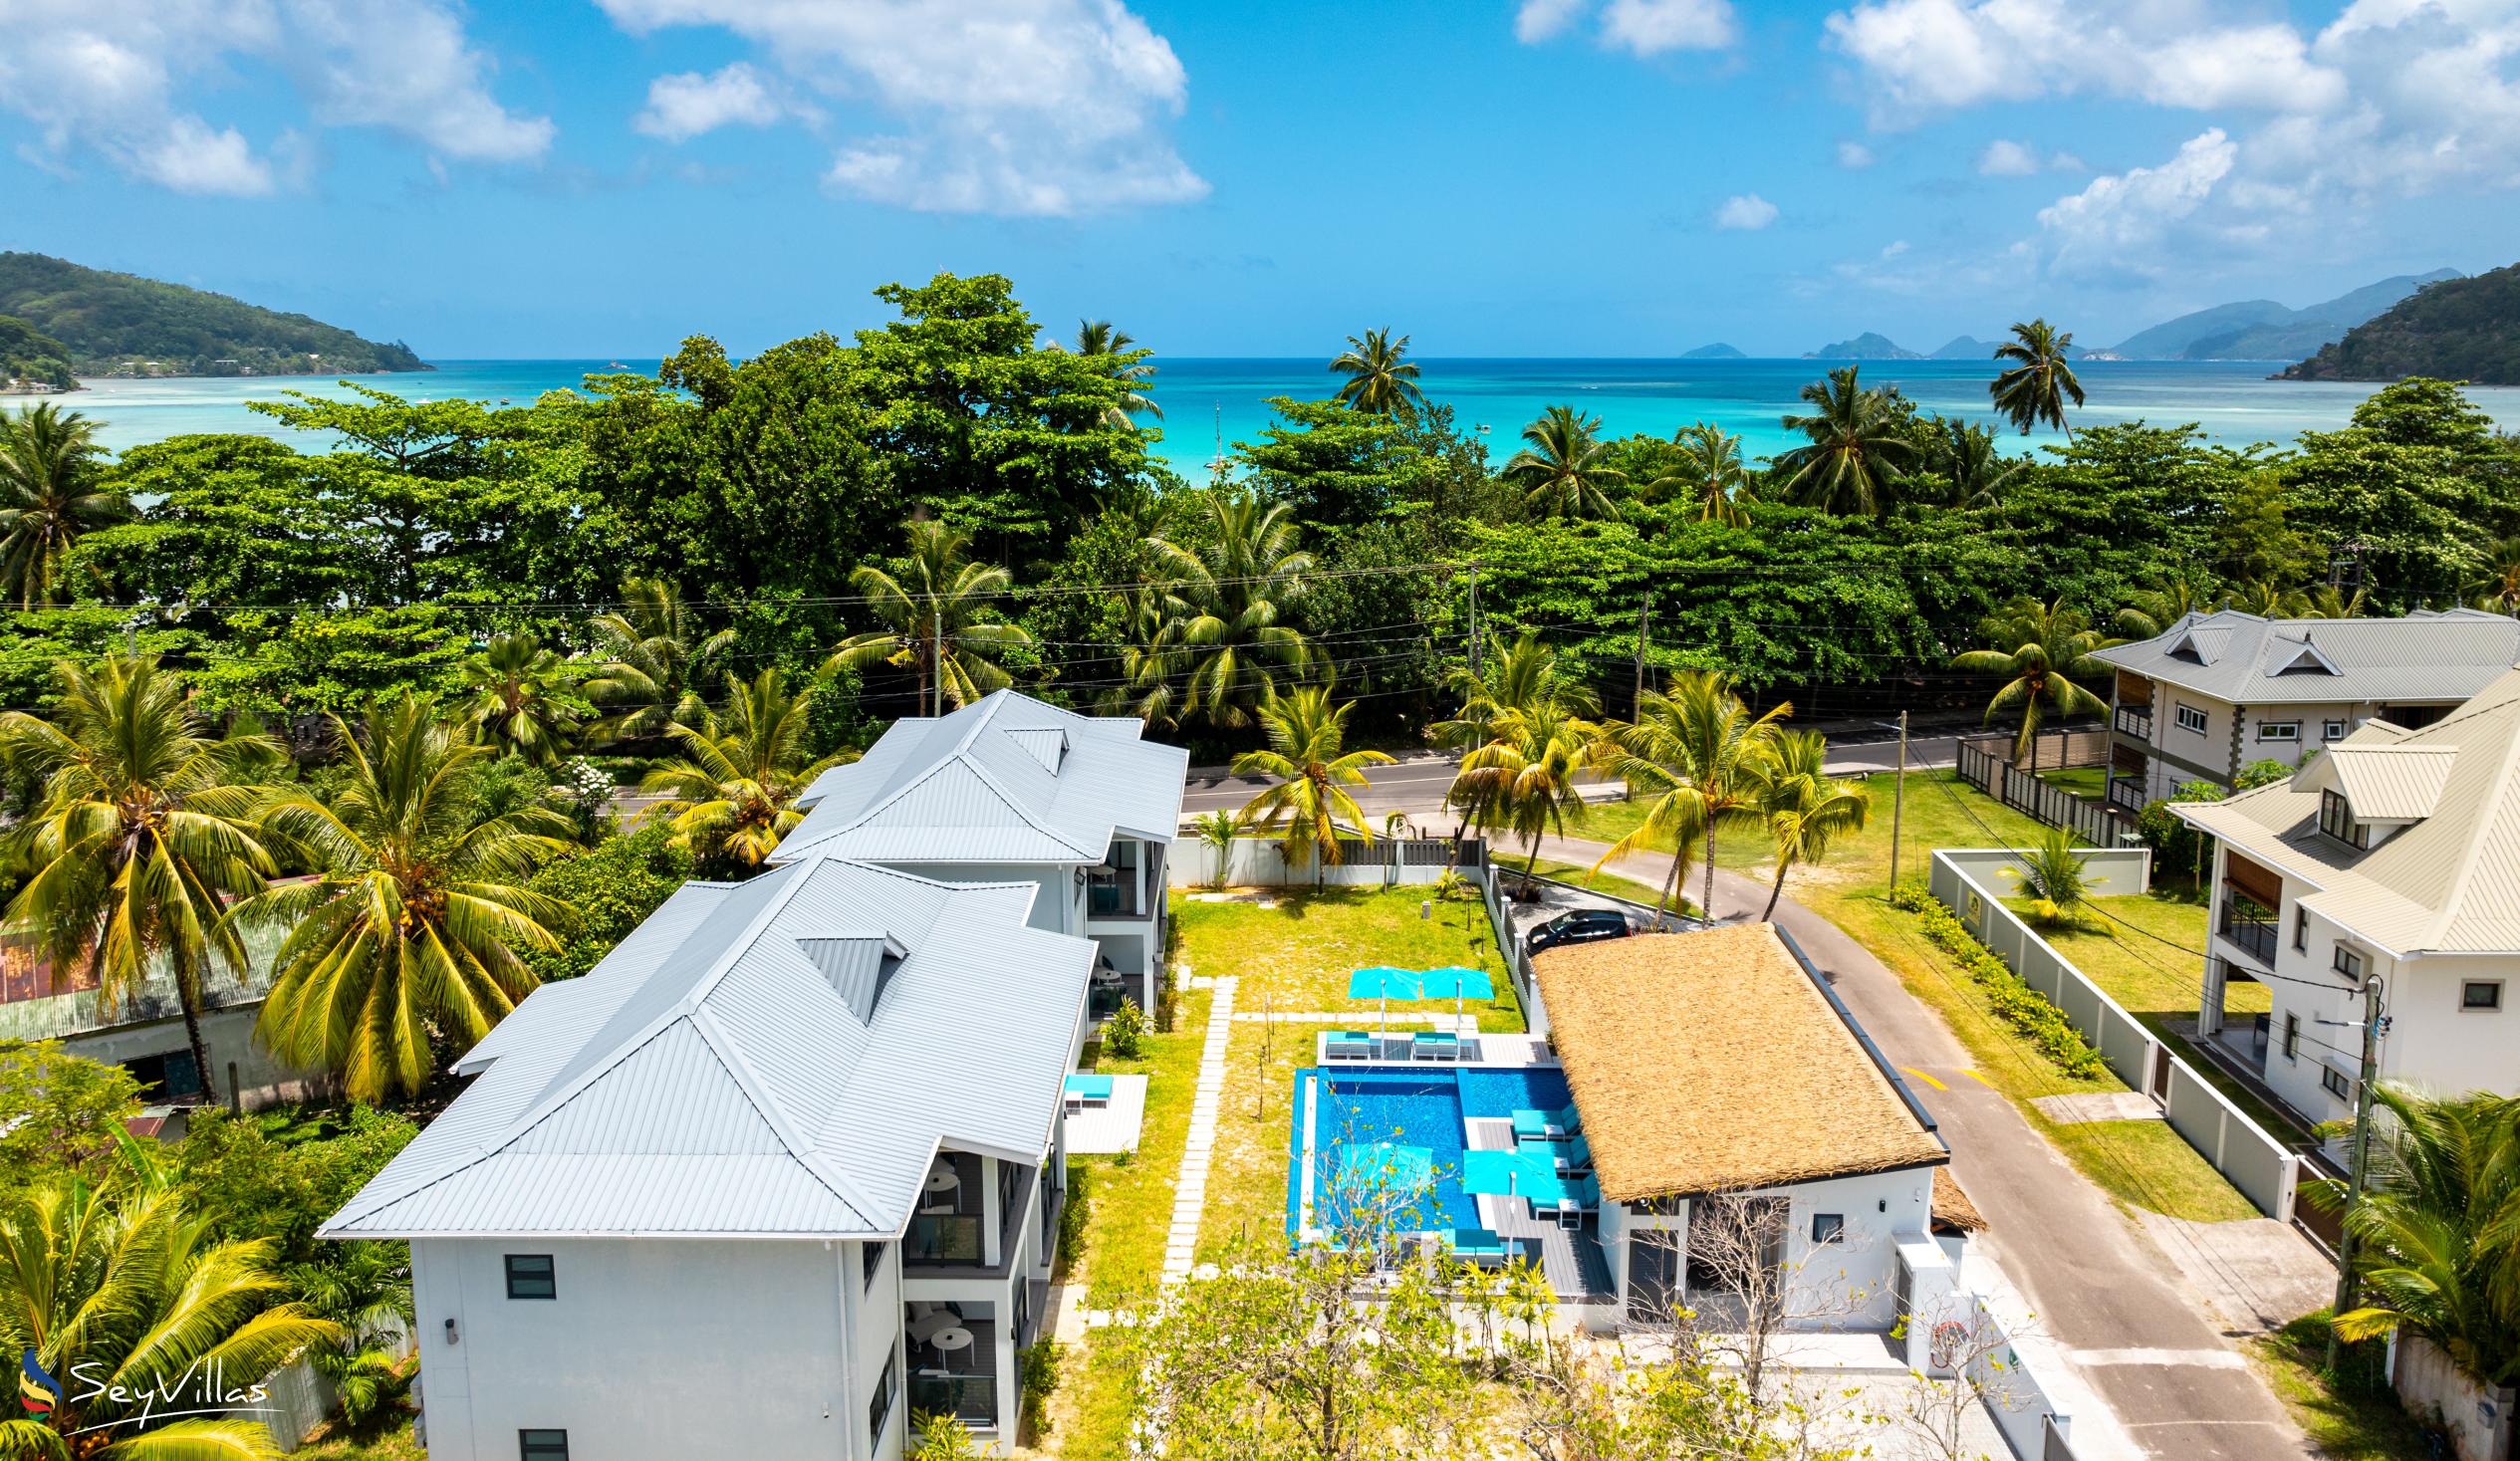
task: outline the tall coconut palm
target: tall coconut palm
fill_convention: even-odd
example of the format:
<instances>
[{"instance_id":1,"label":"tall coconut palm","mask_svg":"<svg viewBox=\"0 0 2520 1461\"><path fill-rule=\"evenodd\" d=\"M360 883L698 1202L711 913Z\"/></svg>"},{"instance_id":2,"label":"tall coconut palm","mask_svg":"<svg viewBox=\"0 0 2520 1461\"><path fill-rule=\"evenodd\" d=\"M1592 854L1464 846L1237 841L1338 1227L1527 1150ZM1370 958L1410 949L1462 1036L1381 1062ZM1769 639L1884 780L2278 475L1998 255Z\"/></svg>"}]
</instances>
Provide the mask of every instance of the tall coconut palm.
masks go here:
<instances>
[{"instance_id":1,"label":"tall coconut palm","mask_svg":"<svg viewBox=\"0 0 2520 1461\"><path fill-rule=\"evenodd\" d=\"M467 1049L481 1040L537 983L519 951L556 949L576 919L573 908L523 885L537 863L566 850L570 820L541 806L489 814L466 795L465 772L495 754L489 747L461 739L429 698L405 694L374 707L358 730L335 717L345 780L328 802L300 788L269 804L262 819L275 835L307 852L319 873L313 880L276 885L236 906L229 921L291 929L274 959L274 980L256 1026L257 1039L291 1065L337 1073L352 1099L373 1102L419 1094L436 1070L435 1048Z\"/></svg>"},{"instance_id":2,"label":"tall coconut palm","mask_svg":"<svg viewBox=\"0 0 2520 1461\"><path fill-rule=\"evenodd\" d=\"M1134 416L1145 414L1161 419L1163 411L1143 390L1150 387L1156 368L1141 358L1134 360L1111 359L1109 367L1114 378L1126 384L1126 394L1105 414L1105 424L1122 430L1134 426ZM1069 351L1088 360L1131 356L1137 348L1134 338L1105 321L1080 320L1073 345L1052 344L1051 349Z\"/></svg>"},{"instance_id":3,"label":"tall coconut palm","mask_svg":"<svg viewBox=\"0 0 2520 1461\"><path fill-rule=\"evenodd\" d=\"M1577 775L1589 767L1603 739L1602 729L1561 701L1544 700L1529 708L1503 711L1495 717L1488 740L1464 756L1449 800L1478 829L1504 828L1523 840L1528 856L1520 894L1528 898L1536 882L1537 853L1544 835L1563 832L1567 817L1582 810Z\"/></svg>"},{"instance_id":4,"label":"tall coconut palm","mask_svg":"<svg viewBox=\"0 0 2520 1461\"><path fill-rule=\"evenodd\" d=\"M969 561L969 535L932 520L914 519L905 526L908 551L897 574L868 564L852 571L851 585L868 598L868 613L885 627L855 635L842 643L828 664L855 669L882 663L915 671L920 708L940 715L946 702L960 708L1012 683L1012 675L1000 662L1011 649L1033 642L1022 626L1002 621L993 603L1011 589L1012 576L1005 568Z\"/></svg>"},{"instance_id":5,"label":"tall coconut palm","mask_svg":"<svg viewBox=\"0 0 2520 1461\"><path fill-rule=\"evenodd\" d=\"M1234 775L1266 775L1280 779L1246 804L1242 815L1279 839L1289 864L1334 865L1342 861L1344 841L1372 841L1370 824L1350 789L1366 785L1364 767L1392 762L1390 755L1375 750L1346 751L1344 741L1353 703L1334 703L1332 685L1305 685L1266 700L1256 712L1268 740L1268 748L1243 753L1231 763Z\"/></svg>"},{"instance_id":6,"label":"tall coconut palm","mask_svg":"<svg viewBox=\"0 0 2520 1461\"><path fill-rule=\"evenodd\" d=\"M1981 621L1981 631L1994 647L1967 651L1953 657L1952 667L1960 671L2005 676L2008 681L1992 696L1985 715L1988 722L2001 712L2020 712L2014 751L2016 763L2029 761L2039 729L2050 715L2063 719L2079 714L2106 714L2108 704L2074 679L2110 673L2110 667L2093 657L2096 651L2123 641L2099 635L2082 612L2066 606L2061 598L2047 605L2023 595Z\"/></svg>"},{"instance_id":7,"label":"tall coconut palm","mask_svg":"<svg viewBox=\"0 0 2520 1461\"><path fill-rule=\"evenodd\" d=\"M2226 592L2222 607L2270 618L2302 616L2311 604L2310 595L2298 588L2289 588L2270 580L2258 579L2245 582Z\"/></svg>"},{"instance_id":8,"label":"tall coconut palm","mask_svg":"<svg viewBox=\"0 0 2520 1461\"><path fill-rule=\"evenodd\" d=\"M1525 446L1507 461L1499 476L1524 489L1525 506L1543 516L1577 520L1618 518L1621 510L1607 489L1627 483L1627 473L1607 465L1608 446L1599 438L1600 416L1585 416L1568 406L1554 405L1522 430Z\"/></svg>"},{"instance_id":9,"label":"tall coconut palm","mask_svg":"<svg viewBox=\"0 0 2520 1461\"><path fill-rule=\"evenodd\" d=\"M623 606L588 621L604 658L580 688L607 712L593 732L607 741L660 736L668 723L695 724L706 709L700 689L713 662L734 647L732 628L706 634L674 586L665 580L632 576L623 579Z\"/></svg>"},{"instance_id":10,"label":"tall coconut palm","mask_svg":"<svg viewBox=\"0 0 2520 1461\"><path fill-rule=\"evenodd\" d=\"M54 721L15 712L0 715L0 764L41 784L40 808L14 835L34 872L7 908L5 927L40 944L57 975L83 965L109 1008L136 999L154 966L171 975L205 1101L217 1099L213 1075L199 1029L203 978L214 961L238 973L249 964L243 941L220 922L224 900L259 893L277 867L251 817L258 790L240 783L248 764L284 753L272 738L255 733L216 738L192 710L181 684L149 657L107 659L92 669L66 663L56 669L64 692Z\"/></svg>"},{"instance_id":11,"label":"tall coconut palm","mask_svg":"<svg viewBox=\"0 0 2520 1461\"><path fill-rule=\"evenodd\" d=\"M1454 718L1431 727L1437 743L1466 752L1491 740L1496 719L1509 712L1532 712L1545 705L1559 705L1579 716L1590 716L1597 711L1597 700L1589 685L1562 670L1557 653L1536 632L1526 631L1500 652L1490 654L1476 673L1463 666L1451 671L1450 684L1461 697L1461 706Z\"/></svg>"},{"instance_id":12,"label":"tall coconut palm","mask_svg":"<svg viewBox=\"0 0 2520 1461\"><path fill-rule=\"evenodd\" d=\"M1949 506L1962 509L1984 507L1998 500L2002 488L2028 464L2023 460L2002 456L1993 433L1980 425L1945 417L1936 421L1936 440L1925 462L1926 469L1942 475L1950 484Z\"/></svg>"},{"instance_id":13,"label":"tall coconut palm","mask_svg":"<svg viewBox=\"0 0 2520 1461\"><path fill-rule=\"evenodd\" d=\"M2353 1341L2407 1330L2432 1341L2468 1373L2492 1388L2520 1383L2520 1100L2483 1094L2434 1100L2392 1083L2374 1088L2376 1131L2368 1187L2345 1220L2356 1246L2355 1267L2362 1303L2333 1321L2339 1336ZM2343 1185L2331 1181L2310 1185L2309 1196L2332 1212L2345 1206Z\"/></svg>"},{"instance_id":14,"label":"tall coconut palm","mask_svg":"<svg viewBox=\"0 0 2520 1461\"><path fill-rule=\"evenodd\" d=\"M1718 670L1679 673L1665 693L1646 692L1632 723L1611 727L1600 768L1626 780L1633 794L1650 798L1645 822L1622 840L1600 861L1668 845L1673 849L1672 869L1663 893L1665 903L1686 872L1692 839L1702 841L1705 881L1699 906L1711 918L1716 833L1757 822L1758 769L1793 709L1784 702L1755 717L1734 691L1730 677Z\"/></svg>"},{"instance_id":15,"label":"tall coconut palm","mask_svg":"<svg viewBox=\"0 0 2520 1461\"><path fill-rule=\"evenodd\" d=\"M569 663L530 632L497 635L457 668L456 678L466 696L457 713L493 746L537 765L548 765L559 757L582 721Z\"/></svg>"},{"instance_id":16,"label":"tall coconut palm","mask_svg":"<svg viewBox=\"0 0 2520 1461\"><path fill-rule=\"evenodd\" d=\"M2117 613L2117 629L2129 639L2149 639L2164 633L2191 614L2209 611L2206 596L2190 581L2183 579L2166 579L2131 593L2128 605Z\"/></svg>"},{"instance_id":17,"label":"tall coconut palm","mask_svg":"<svg viewBox=\"0 0 2520 1461\"><path fill-rule=\"evenodd\" d=\"M1242 489L1226 488L1206 492L1206 509L1191 547L1161 537L1149 541L1164 586L1164 611L1177 625L1182 709L1221 729L1248 725L1251 712L1276 693L1280 671L1302 665L1308 655L1304 635L1279 620L1300 596L1314 560L1298 548L1300 533L1290 503L1266 501Z\"/></svg>"},{"instance_id":18,"label":"tall coconut palm","mask_svg":"<svg viewBox=\"0 0 2520 1461\"><path fill-rule=\"evenodd\" d=\"M2339 619L2361 617L2367 610L2367 591L2359 587L2348 596L2336 585L2319 585L2301 595L2296 612L2297 616L2311 618Z\"/></svg>"},{"instance_id":19,"label":"tall coconut palm","mask_svg":"<svg viewBox=\"0 0 2520 1461\"><path fill-rule=\"evenodd\" d=\"M2520 535L2500 539L2486 548L2480 571L2465 587L2473 606L2520 617Z\"/></svg>"},{"instance_id":20,"label":"tall coconut palm","mask_svg":"<svg viewBox=\"0 0 2520 1461\"><path fill-rule=\"evenodd\" d=\"M126 1168L98 1185L60 1176L12 1196L0 1210L0 1346L22 1358L17 1418L0 1420L0 1456L58 1461L190 1461L194 1458L276 1461L285 1453L263 1423L222 1412L214 1377L244 1385L271 1373L304 1349L337 1341L339 1328L282 1299L287 1290L268 1240L213 1242L207 1222L189 1210L184 1192L142 1147L126 1145Z\"/></svg>"},{"instance_id":21,"label":"tall coconut palm","mask_svg":"<svg viewBox=\"0 0 2520 1461\"><path fill-rule=\"evenodd\" d=\"M1817 732L1781 732L1749 763L1752 779L1752 808L1765 826L1777 855L1776 874L1762 919L1772 919L1786 876L1794 864L1821 862L1838 841L1861 832L1869 819L1870 793L1861 782L1830 777L1825 770L1827 739Z\"/></svg>"},{"instance_id":22,"label":"tall coconut palm","mask_svg":"<svg viewBox=\"0 0 2520 1461\"><path fill-rule=\"evenodd\" d=\"M1741 455L1741 437L1704 422L1680 429L1673 438L1681 454L1674 470L1659 477L1649 485L1649 492L1680 491L1696 506L1696 520L1741 527L1748 519L1741 500L1751 481Z\"/></svg>"},{"instance_id":23,"label":"tall coconut palm","mask_svg":"<svg viewBox=\"0 0 2520 1461\"><path fill-rule=\"evenodd\" d=\"M64 411L45 401L14 415L0 414L0 590L26 608L50 603L62 563L72 544L86 532L129 517L132 509L126 494L103 483L94 423L77 411Z\"/></svg>"},{"instance_id":24,"label":"tall coconut palm","mask_svg":"<svg viewBox=\"0 0 2520 1461\"><path fill-rule=\"evenodd\" d=\"M2067 400L2080 407L2086 394L2068 361L2073 336L2039 319L2011 326L2012 340L1995 348L1993 359L2009 365L1989 385L1993 406L2025 434L2042 421L2072 434L2065 413Z\"/></svg>"},{"instance_id":25,"label":"tall coconut palm","mask_svg":"<svg viewBox=\"0 0 2520 1461\"><path fill-rule=\"evenodd\" d=\"M1411 414L1425 402L1417 382L1420 366L1403 359L1411 338L1403 335L1394 343L1389 330L1370 330L1362 337L1348 337L1350 349L1330 363L1329 371L1347 376L1334 398L1361 411L1386 415Z\"/></svg>"},{"instance_id":26,"label":"tall coconut palm","mask_svg":"<svg viewBox=\"0 0 2520 1461\"><path fill-rule=\"evenodd\" d=\"M1794 500L1833 512L1875 514L1889 509L1895 477L1917 457L1914 445L1898 432L1889 392L1860 386L1858 365L1831 370L1826 381L1806 385L1799 394L1816 412L1784 416L1782 426L1805 435L1807 442L1776 456L1776 465L1790 472L1783 491Z\"/></svg>"},{"instance_id":27,"label":"tall coconut palm","mask_svg":"<svg viewBox=\"0 0 2520 1461\"><path fill-rule=\"evenodd\" d=\"M1167 613L1162 594L1143 588L1131 597L1127 625L1117 658L1121 682L1106 689L1099 700L1104 713L1133 715L1152 730L1169 730L1178 722L1180 681L1187 656L1183 638L1184 620Z\"/></svg>"},{"instance_id":28,"label":"tall coconut palm","mask_svg":"<svg viewBox=\"0 0 2520 1461\"><path fill-rule=\"evenodd\" d=\"M680 759L649 770L641 789L668 797L648 814L672 825L672 844L689 852L708 876L741 876L757 869L803 817L792 805L822 771L857 758L852 750L814 760L807 751L805 698L787 693L780 671L772 666L748 682L727 676L727 701L697 728L674 725L668 731L683 752Z\"/></svg>"}]
</instances>

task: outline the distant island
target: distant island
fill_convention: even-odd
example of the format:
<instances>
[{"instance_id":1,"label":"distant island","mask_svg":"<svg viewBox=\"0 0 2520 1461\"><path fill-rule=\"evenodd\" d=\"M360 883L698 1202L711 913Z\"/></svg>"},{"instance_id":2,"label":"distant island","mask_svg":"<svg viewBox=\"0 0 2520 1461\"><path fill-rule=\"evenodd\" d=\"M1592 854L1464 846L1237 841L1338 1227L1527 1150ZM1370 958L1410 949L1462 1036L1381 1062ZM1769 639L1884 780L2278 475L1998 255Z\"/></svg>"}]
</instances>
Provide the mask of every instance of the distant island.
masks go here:
<instances>
[{"instance_id":1,"label":"distant island","mask_svg":"<svg viewBox=\"0 0 2520 1461\"><path fill-rule=\"evenodd\" d=\"M1991 360L1996 346L1963 334L1930 353L1929 360Z\"/></svg>"},{"instance_id":2,"label":"distant island","mask_svg":"<svg viewBox=\"0 0 2520 1461\"><path fill-rule=\"evenodd\" d=\"M2276 379L2386 381L2418 374L2485 384L2520 384L2520 263L2478 275L2430 283L2281 372Z\"/></svg>"},{"instance_id":3,"label":"distant island","mask_svg":"<svg viewBox=\"0 0 2520 1461\"><path fill-rule=\"evenodd\" d=\"M222 295L126 274L90 269L48 255L0 252L0 374L42 388L71 388L77 375L181 375L344 374L430 369L405 344L375 342L303 315L271 311Z\"/></svg>"},{"instance_id":4,"label":"distant island","mask_svg":"<svg viewBox=\"0 0 2520 1461\"><path fill-rule=\"evenodd\" d=\"M1805 359L1899 360L1917 360L1925 358L1917 353L1903 349L1878 333L1866 332L1851 340L1834 343L1806 355Z\"/></svg>"},{"instance_id":5,"label":"distant island","mask_svg":"<svg viewBox=\"0 0 2520 1461\"><path fill-rule=\"evenodd\" d=\"M2427 286L2461 277L2456 270L2442 269L2425 274L2391 277L2330 300L2297 309L2264 299L2225 304L2184 315L2133 335L2106 354L2113 358L2135 360L2251 360L2290 361L2311 354Z\"/></svg>"},{"instance_id":6,"label":"distant island","mask_svg":"<svg viewBox=\"0 0 2520 1461\"><path fill-rule=\"evenodd\" d=\"M1682 354L1679 358L1685 360L1734 360L1747 359L1744 353L1728 344L1719 342L1692 349Z\"/></svg>"}]
</instances>

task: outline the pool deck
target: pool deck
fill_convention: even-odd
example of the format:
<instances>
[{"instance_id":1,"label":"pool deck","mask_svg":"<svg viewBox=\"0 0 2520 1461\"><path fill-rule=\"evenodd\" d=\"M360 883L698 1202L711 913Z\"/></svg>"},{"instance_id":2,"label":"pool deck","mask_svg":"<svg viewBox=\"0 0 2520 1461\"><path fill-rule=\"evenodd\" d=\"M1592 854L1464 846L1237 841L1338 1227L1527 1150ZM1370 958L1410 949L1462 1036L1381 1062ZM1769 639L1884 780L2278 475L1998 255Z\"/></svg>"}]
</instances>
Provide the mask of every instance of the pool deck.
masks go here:
<instances>
[{"instance_id":1,"label":"pool deck","mask_svg":"<svg viewBox=\"0 0 2520 1461\"><path fill-rule=\"evenodd\" d=\"M1474 1198L1482 1225L1506 1238L1529 1241L1539 1249L1543 1273L1561 1303L1600 1304L1615 1302L1615 1288L1606 1257L1594 1232L1585 1229L1567 1230L1554 1221L1535 1218L1527 1200L1481 1193ZM1511 1150L1515 1145L1510 1119L1495 1117L1466 1118L1465 1150Z\"/></svg>"},{"instance_id":2,"label":"pool deck","mask_svg":"<svg viewBox=\"0 0 2520 1461\"><path fill-rule=\"evenodd\" d=\"M1461 1033L1456 1060L1413 1059L1413 1036L1407 1031L1364 1032L1373 1037L1370 1058L1333 1059L1329 1031L1317 1036L1315 1062L1320 1068L1335 1070L1368 1069L1381 1067L1449 1068L1462 1067L1555 1068L1559 1065L1546 1039L1525 1034L1479 1033L1465 1029Z\"/></svg>"}]
</instances>

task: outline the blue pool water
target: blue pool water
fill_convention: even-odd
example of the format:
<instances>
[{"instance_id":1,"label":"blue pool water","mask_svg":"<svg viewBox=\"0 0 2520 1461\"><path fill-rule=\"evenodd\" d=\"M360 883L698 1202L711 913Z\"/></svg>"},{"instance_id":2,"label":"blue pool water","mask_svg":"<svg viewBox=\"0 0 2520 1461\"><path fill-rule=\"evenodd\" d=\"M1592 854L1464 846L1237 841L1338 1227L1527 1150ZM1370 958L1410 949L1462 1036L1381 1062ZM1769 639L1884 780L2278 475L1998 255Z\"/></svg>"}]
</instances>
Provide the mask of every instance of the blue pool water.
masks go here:
<instances>
[{"instance_id":1,"label":"blue pool water","mask_svg":"<svg viewBox=\"0 0 2520 1461\"><path fill-rule=\"evenodd\" d=\"M1344 1215L1338 1209L1337 1159L1342 1145L1383 1142L1422 1148L1429 1153L1435 1180L1430 1191L1416 1201L1409 1226L1420 1231L1477 1226L1476 1204L1461 1186L1466 1117L1504 1117L1517 1108L1555 1109L1568 1103L1569 1094L1563 1075L1555 1070L1465 1069L1435 1073L1299 1071L1294 1141L1300 1152L1307 1115L1312 1119L1317 1224L1325 1229L1342 1226ZM1306 1112L1300 1102L1307 1078L1320 1077L1318 1112ZM1291 1191L1289 1221L1291 1236L1298 1220Z\"/></svg>"}]
</instances>

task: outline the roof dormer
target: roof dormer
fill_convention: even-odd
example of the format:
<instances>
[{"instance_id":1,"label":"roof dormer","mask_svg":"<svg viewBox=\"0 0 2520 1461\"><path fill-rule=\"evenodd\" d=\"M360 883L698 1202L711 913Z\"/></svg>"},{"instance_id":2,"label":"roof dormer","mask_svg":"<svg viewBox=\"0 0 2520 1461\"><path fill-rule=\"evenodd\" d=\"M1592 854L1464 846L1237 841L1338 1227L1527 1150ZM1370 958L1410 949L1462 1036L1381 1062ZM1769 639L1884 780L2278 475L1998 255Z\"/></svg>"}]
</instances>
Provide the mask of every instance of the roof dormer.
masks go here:
<instances>
[{"instance_id":1,"label":"roof dormer","mask_svg":"<svg viewBox=\"0 0 2520 1461\"><path fill-rule=\"evenodd\" d=\"M2268 672L2278 676L2306 674L2337 675L2343 671L2306 635L2300 642L2291 644L2277 641Z\"/></svg>"},{"instance_id":2,"label":"roof dormer","mask_svg":"<svg viewBox=\"0 0 2520 1461\"><path fill-rule=\"evenodd\" d=\"M2192 626L2180 632L2163 652L2169 657L2183 659L2201 666L2213 664L2220 657L2228 638L2228 630Z\"/></svg>"},{"instance_id":3,"label":"roof dormer","mask_svg":"<svg viewBox=\"0 0 2520 1461\"><path fill-rule=\"evenodd\" d=\"M877 932L852 932L827 935L796 938L797 948L811 961L862 1023L870 1023L884 990L907 955L906 947L886 933Z\"/></svg>"},{"instance_id":4,"label":"roof dormer","mask_svg":"<svg viewBox=\"0 0 2520 1461\"><path fill-rule=\"evenodd\" d=\"M1060 773L1069 748L1068 734L1063 727L1016 728L1004 732L1008 739L1055 777Z\"/></svg>"}]
</instances>

